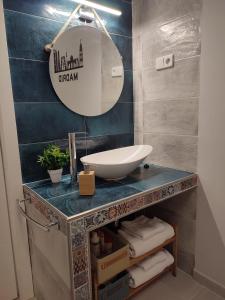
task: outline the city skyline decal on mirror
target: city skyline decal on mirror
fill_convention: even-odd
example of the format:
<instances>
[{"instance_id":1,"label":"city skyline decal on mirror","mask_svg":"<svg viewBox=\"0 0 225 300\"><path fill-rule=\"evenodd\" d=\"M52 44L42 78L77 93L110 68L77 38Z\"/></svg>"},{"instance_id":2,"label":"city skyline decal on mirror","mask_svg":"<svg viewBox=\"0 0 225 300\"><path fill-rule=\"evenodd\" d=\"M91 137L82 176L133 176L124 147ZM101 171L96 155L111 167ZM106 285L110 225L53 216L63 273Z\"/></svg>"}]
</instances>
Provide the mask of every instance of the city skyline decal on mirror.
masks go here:
<instances>
[{"instance_id":1,"label":"city skyline decal on mirror","mask_svg":"<svg viewBox=\"0 0 225 300\"><path fill-rule=\"evenodd\" d=\"M81 39L80 41L79 52L79 56L76 58L74 58L72 54L69 56L69 60L68 57L67 51L65 55L61 57L60 51L55 49L53 50L54 60L54 69L55 73L58 73L72 70L82 68L84 67L83 56L83 47Z\"/></svg>"},{"instance_id":2,"label":"city skyline decal on mirror","mask_svg":"<svg viewBox=\"0 0 225 300\"><path fill-rule=\"evenodd\" d=\"M49 71L52 84L57 95L64 105L73 111L81 115L90 116L95 116L100 115L110 110L117 102L122 92L124 81L124 70L121 55L111 39L105 33L98 29L87 25L75 26L63 32L56 40L53 45L49 60ZM118 74L118 69L121 70Z\"/></svg>"},{"instance_id":3,"label":"city skyline decal on mirror","mask_svg":"<svg viewBox=\"0 0 225 300\"><path fill-rule=\"evenodd\" d=\"M84 59L83 61L84 56L83 49L82 40L80 40L79 50L79 54L78 57L73 56L73 54L69 55L67 51L66 52L62 57L61 54L59 50L54 49L53 51L54 71L55 74L65 72L69 72L65 74L61 75L58 76L58 82L73 81L78 80L78 72L75 72L71 73L69 71L71 71L85 67L84 66Z\"/></svg>"}]
</instances>

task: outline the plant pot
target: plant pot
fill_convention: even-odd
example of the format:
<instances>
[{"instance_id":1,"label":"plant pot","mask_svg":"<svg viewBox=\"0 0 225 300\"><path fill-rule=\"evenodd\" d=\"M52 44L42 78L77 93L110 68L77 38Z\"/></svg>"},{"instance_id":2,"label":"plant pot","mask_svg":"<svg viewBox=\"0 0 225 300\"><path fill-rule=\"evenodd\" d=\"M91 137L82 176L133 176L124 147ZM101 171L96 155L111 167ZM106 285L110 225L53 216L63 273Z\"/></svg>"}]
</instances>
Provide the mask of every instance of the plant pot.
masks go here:
<instances>
[{"instance_id":1,"label":"plant pot","mask_svg":"<svg viewBox=\"0 0 225 300\"><path fill-rule=\"evenodd\" d=\"M61 181L62 173L63 169L61 168L62 169L54 170L48 170L48 172L50 176L52 183L59 183Z\"/></svg>"}]
</instances>

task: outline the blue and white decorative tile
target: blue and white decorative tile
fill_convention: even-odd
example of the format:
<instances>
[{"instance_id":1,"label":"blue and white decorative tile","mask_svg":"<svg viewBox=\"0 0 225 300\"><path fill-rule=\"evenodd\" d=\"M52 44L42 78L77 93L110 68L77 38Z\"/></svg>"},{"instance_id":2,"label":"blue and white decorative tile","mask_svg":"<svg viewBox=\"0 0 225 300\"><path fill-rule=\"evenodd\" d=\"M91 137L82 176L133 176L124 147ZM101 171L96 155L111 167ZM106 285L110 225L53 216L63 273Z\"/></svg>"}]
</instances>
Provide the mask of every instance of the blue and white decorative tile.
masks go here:
<instances>
[{"instance_id":1,"label":"blue and white decorative tile","mask_svg":"<svg viewBox=\"0 0 225 300\"><path fill-rule=\"evenodd\" d=\"M80 300L91 300L90 288L89 284L86 284L84 285L75 291L75 299Z\"/></svg>"},{"instance_id":2,"label":"blue and white decorative tile","mask_svg":"<svg viewBox=\"0 0 225 300\"><path fill-rule=\"evenodd\" d=\"M84 237L83 233L79 232L79 233L72 235L72 249L79 248L81 246L85 245L86 240L85 239L85 235Z\"/></svg>"},{"instance_id":3,"label":"blue and white decorative tile","mask_svg":"<svg viewBox=\"0 0 225 300\"><path fill-rule=\"evenodd\" d=\"M79 233L84 233L85 231L85 222L83 218L80 219L75 221L74 220L71 224L71 232L72 236L73 236Z\"/></svg>"},{"instance_id":4,"label":"blue and white decorative tile","mask_svg":"<svg viewBox=\"0 0 225 300\"><path fill-rule=\"evenodd\" d=\"M73 249L73 272L74 276L84 271L88 268L88 262L87 258L88 254L87 255L87 250L86 246L83 246Z\"/></svg>"},{"instance_id":5,"label":"blue and white decorative tile","mask_svg":"<svg viewBox=\"0 0 225 300\"><path fill-rule=\"evenodd\" d=\"M48 221L49 219L49 223L55 223L58 229L59 230L67 236L67 227L66 220L59 215L48 207L48 206L38 199L36 195L34 195L27 190L25 186L24 189L24 195L25 199L37 209Z\"/></svg>"},{"instance_id":6,"label":"blue and white decorative tile","mask_svg":"<svg viewBox=\"0 0 225 300\"><path fill-rule=\"evenodd\" d=\"M197 184L197 176L194 176L189 179L185 179L182 181L178 181L163 187L155 190L145 195L141 196L137 196L137 198L125 200L118 204L108 207L96 212L89 215L90 216L83 217L82 228L85 231L90 231L123 217L130 213L135 212L141 209L145 208L150 205L171 197L179 193L183 190L189 189L195 187Z\"/></svg>"}]
</instances>

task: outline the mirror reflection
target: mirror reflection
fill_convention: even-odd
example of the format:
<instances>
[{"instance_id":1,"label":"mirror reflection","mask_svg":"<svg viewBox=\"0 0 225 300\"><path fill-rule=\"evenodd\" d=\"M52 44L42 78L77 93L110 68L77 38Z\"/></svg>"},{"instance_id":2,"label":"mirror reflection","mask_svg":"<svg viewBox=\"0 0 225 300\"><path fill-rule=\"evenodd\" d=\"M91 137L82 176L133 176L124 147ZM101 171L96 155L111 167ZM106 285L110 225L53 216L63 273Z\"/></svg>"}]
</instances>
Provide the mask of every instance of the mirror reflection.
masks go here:
<instances>
[{"instance_id":1,"label":"mirror reflection","mask_svg":"<svg viewBox=\"0 0 225 300\"><path fill-rule=\"evenodd\" d=\"M118 100L121 94L124 82L124 70L121 56L117 48L109 36L105 33L93 27L85 26L74 27L68 30L61 35L56 42L51 52L49 64L50 74L51 80L56 93L60 99L68 108L77 113L86 116L95 116L103 114L112 108Z\"/></svg>"}]
</instances>

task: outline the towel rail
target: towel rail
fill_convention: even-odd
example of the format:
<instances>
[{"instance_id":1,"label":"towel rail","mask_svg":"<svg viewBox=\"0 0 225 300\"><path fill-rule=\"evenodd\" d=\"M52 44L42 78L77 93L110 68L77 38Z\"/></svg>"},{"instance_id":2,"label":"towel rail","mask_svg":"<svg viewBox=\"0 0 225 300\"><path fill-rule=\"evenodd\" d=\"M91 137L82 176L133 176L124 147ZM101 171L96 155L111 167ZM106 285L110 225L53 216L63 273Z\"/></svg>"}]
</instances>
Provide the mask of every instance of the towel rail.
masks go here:
<instances>
[{"instance_id":1,"label":"towel rail","mask_svg":"<svg viewBox=\"0 0 225 300\"><path fill-rule=\"evenodd\" d=\"M32 223L38 227L39 228L47 232L49 231L51 227L58 225L59 225L58 222L52 222L46 225L44 225L35 220L31 217L28 215L27 214L21 204L24 203L25 203L26 200L25 199L21 200L17 199L17 205L19 213L28 221Z\"/></svg>"}]
</instances>

